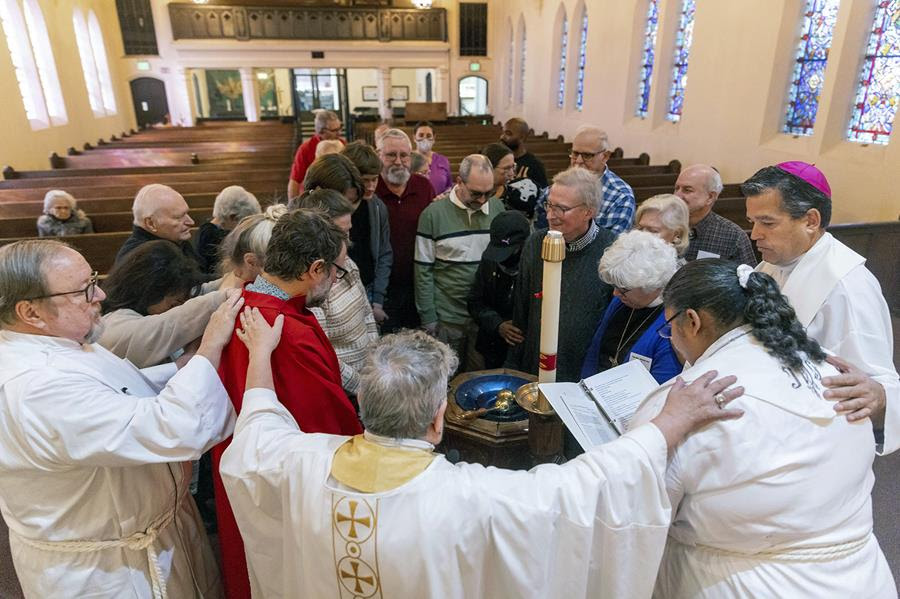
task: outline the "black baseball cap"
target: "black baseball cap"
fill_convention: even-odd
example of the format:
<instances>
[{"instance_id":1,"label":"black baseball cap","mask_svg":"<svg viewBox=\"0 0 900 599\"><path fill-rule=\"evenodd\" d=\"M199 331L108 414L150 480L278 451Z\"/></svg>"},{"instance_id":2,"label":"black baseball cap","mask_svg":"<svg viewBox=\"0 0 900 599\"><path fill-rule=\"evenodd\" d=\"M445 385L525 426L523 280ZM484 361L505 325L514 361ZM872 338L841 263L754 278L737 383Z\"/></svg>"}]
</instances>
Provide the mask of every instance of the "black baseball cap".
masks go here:
<instances>
[{"instance_id":1,"label":"black baseball cap","mask_svg":"<svg viewBox=\"0 0 900 599\"><path fill-rule=\"evenodd\" d=\"M507 210L496 216L490 225L490 242L483 254L483 259L489 259L501 263L519 251L531 232L530 222L524 214L516 210Z\"/></svg>"}]
</instances>

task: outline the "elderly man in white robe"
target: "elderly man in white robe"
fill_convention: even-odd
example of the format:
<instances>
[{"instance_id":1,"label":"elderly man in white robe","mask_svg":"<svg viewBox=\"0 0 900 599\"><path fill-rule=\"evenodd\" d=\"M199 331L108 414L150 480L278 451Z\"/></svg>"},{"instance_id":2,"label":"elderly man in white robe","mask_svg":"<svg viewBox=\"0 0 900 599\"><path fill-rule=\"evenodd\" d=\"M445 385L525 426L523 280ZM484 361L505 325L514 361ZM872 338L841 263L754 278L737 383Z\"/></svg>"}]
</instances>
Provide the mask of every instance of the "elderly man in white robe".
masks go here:
<instances>
[{"instance_id":1,"label":"elderly man in white robe","mask_svg":"<svg viewBox=\"0 0 900 599\"><path fill-rule=\"evenodd\" d=\"M890 313L877 280L865 266L865 259L825 231L831 216L831 190L826 178L815 166L802 162L788 162L762 169L742 184L742 191L747 197L747 218L753 225L751 236L764 259L756 269L773 277L789 300L808 335L843 360L832 360L843 374L826 379L827 397L838 402L834 408L853 422L870 416L874 424L880 453L887 454L900 448L900 379L893 363L893 335Z\"/></svg>"},{"instance_id":2,"label":"elderly man in white robe","mask_svg":"<svg viewBox=\"0 0 900 599\"><path fill-rule=\"evenodd\" d=\"M472 464L452 464L433 451L443 432L447 379L458 363L448 346L419 330L386 336L376 344L362 371L359 401L366 433L355 437L303 433L274 395L269 354L278 342L282 316L270 328L257 311L242 312L239 338L250 347L247 389L232 443L222 458L221 472L246 548L254 597L431 597L467 599L507 597L649 597L671 516L663 482L667 453L688 433L713 421L740 416L740 412L718 408L714 396L724 403L741 394L740 388L724 391L734 380L733 376L716 381L712 371L690 386L676 383L662 412L653 422L563 465L542 465L528 472L494 469Z\"/></svg>"},{"instance_id":3,"label":"elderly man in white robe","mask_svg":"<svg viewBox=\"0 0 900 599\"><path fill-rule=\"evenodd\" d=\"M834 404L825 397L824 378L838 376L838 369L825 362L826 353L806 333L772 277L723 259L705 259L688 263L674 275L662 294L668 325L660 331L689 363L681 376L689 382L711 369L735 375L745 394L733 403L746 414L735 422L716 422L688 436L672 453L665 481L675 514L653 597L665 599L816 598L896 599L898 593L887 562L873 531L871 492L874 482L872 467L875 456L872 424L867 418L851 422L833 409ZM667 383L648 396L630 423L635 427L656 416L672 383Z\"/></svg>"},{"instance_id":4,"label":"elderly man in white robe","mask_svg":"<svg viewBox=\"0 0 900 599\"><path fill-rule=\"evenodd\" d=\"M216 372L222 348L228 342L241 302L236 294L228 297L211 318L195 356L185 359L177 373L175 364L140 370L94 343L100 333L100 303L106 295L97 286L97 275L77 251L57 241L22 241L0 248L0 511L9 528L12 557L21 586L27 597L127 597L131 598L220 597L221 591L217 569L195 506L188 493L190 462L233 431L234 411Z\"/></svg>"}]
</instances>

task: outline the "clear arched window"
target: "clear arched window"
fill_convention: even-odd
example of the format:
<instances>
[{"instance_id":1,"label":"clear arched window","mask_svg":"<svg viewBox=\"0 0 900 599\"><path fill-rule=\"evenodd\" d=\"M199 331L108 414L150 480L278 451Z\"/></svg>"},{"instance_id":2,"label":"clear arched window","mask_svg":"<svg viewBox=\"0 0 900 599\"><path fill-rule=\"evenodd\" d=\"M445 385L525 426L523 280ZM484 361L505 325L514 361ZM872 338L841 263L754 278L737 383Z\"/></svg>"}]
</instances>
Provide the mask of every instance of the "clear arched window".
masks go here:
<instances>
[{"instance_id":1,"label":"clear arched window","mask_svg":"<svg viewBox=\"0 0 900 599\"><path fill-rule=\"evenodd\" d=\"M566 71L568 55L568 26L566 13L563 12L562 17L560 37L560 57L558 79L557 104L557 108L563 108L565 101L565 93Z\"/></svg>"},{"instance_id":2,"label":"clear arched window","mask_svg":"<svg viewBox=\"0 0 900 599\"><path fill-rule=\"evenodd\" d=\"M524 20L522 19L519 24L520 39L519 58L519 78L517 92L517 103L524 103L525 93L526 65L526 54L527 47L526 30Z\"/></svg>"},{"instance_id":3,"label":"clear arched window","mask_svg":"<svg viewBox=\"0 0 900 599\"><path fill-rule=\"evenodd\" d=\"M869 38L859 80L856 97L848 130L848 140L865 143L888 144L892 126L900 101L900 0L883 0L877 3L873 24Z\"/></svg>"},{"instance_id":4,"label":"clear arched window","mask_svg":"<svg viewBox=\"0 0 900 599\"><path fill-rule=\"evenodd\" d=\"M655 57L655 49L658 27L658 14L659 4L658 0L648 0L648 6L645 30L645 39L642 54L642 61L636 111L636 115L645 119L648 115L651 80Z\"/></svg>"},{"instance_id":5,"label":"clear arched window","mask_svg":"<svg viewBox=\"0 0 900 599\"><path fill-rule=\"evenodd\" d=\"M24 0L24 17L42 88L51 125L62 125L67 123L67 116L61 88L45 22L40 8L35 0Z\"/></svg>"},{"instance_id":6,"label":"clear arched window","mask_svg":"<svg viewBox=\"0 0 900 599\"><path fill-rule=\"evenodd\" d=\"M43 16L38 5L33 1L26 0L24 13L17 0L0 0L0 20L5 35L24 108L31 127L37 129L45 128L51 125L61 125L67 123L67 117L55 65Z\"/></svg>"},{"instance_id":7,"label":"clear arched window","mask_svg":"<svg viewBox=\"0 0 900 599\"><path fill-rule=\"evenodd\" d=\"M116 105L104 42L99 23L93 11L89 12L86 20L82 11L76 7L73 12L73 23L76 40L90 105L95 117L101 117L116 114Z\"/></svg>"},{"instance_id":8,"label":"clear arched window","mask_svg":"<svg viewBox=\"0 0 900 599\"><path fill-rule=\"evenodd\" d=\"M107 115L111 115L116 113L116 104L103 35L97 17L92 9L88 14L88 30L94 61L99 79L102 102L104 108Z\"/></svg>"},{"instance_id":9,"label":"clear arched window","mask_svg":"<svg viewBox=\"0 0 900 599\"><path fill-rule=\"evenodd\" d=\"M800 37L797 47L793 72L788 96L784 132L796 135L812 135L820 96L824 82L824 76L840 0L807 0L802 20Z\"/></svg>"},{"instance_id":10,"label":"clear arched window","mask_svg":"<svg viewBox=\"0 0 900 599\"><path fill-rule=\"evenodd\" d=\"M680 120L683 111L684 95L686 87L689 56L693 33L695 9L695 0L682 0L682 6L680 14L678 30L676 36L676 45L673 63L671 89L667 119L674 122Z\"/></svg>"},{"instance_id":11,"label":"clear arched window","mask_svg":"<svg viewBox=\"0 0 900 599\"><path fill-rule=\"evenodd\" d=\"M105 116L100 87L99 78L93 56L88 28L84 15L80 9L75 8L73 12L73 23L79 55L88 95L90 106L95 117L101 117Z\"/></svg>"},{"instance_id":12,"label":"clear arched window","mask_svg":"<svg viewBox=\"0 0 900 599\"><path fill-rule=\"evenodd\" d=\"M584 97L584 88L586 57L587 34L588 28L588 15L585 7L582 12L581 31L576 88L575 105L576 110L582 110Z\"/></svg>"}]
</instances>

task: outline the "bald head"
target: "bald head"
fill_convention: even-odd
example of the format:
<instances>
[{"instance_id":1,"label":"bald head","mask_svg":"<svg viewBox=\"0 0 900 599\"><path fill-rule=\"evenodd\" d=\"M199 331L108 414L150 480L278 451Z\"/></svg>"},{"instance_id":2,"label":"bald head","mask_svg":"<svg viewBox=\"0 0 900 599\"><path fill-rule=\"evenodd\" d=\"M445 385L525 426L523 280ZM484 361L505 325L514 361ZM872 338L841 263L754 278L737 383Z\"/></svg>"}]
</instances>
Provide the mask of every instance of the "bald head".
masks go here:
<instances>
[{"instance_id":1,"label":"bald head","mask_svg":"<svg viewBox=\"0 0 900 599\"><path fill-rule=\"evenodd\" d=\"M692 227L709 214L723 187L719 173L709 165L701 164L696 164L683 169L676 181L674 193L687 204L690 214L690 223Z\"/></svg>"},{"instance_id":2,"label":"bald head","mask_svg":"<svg viewBox=\"0 0 900 599\"><path fill-rule=\"evenodd\" d=\"M570 158L570 166L584 168L598 175L605 171L607 162L611 154L607 133L602 129L595 126L587 125L579 128L573 140Z\"/></svg>"},{"instance_id":3,"label":"bald head","mask_svg":"<svg viewBox=\"0 0 900 599\"><path fill-rule=\"evenodd\" d=\"M151 184L140 189L135 197L132 209L134 220L134 225L141 228L158 237L177 243L190 239L191 234L190 230L194 223L189 214L189 207L182 195L170 187L159 184Z\"/></svg>"}]
</instances>

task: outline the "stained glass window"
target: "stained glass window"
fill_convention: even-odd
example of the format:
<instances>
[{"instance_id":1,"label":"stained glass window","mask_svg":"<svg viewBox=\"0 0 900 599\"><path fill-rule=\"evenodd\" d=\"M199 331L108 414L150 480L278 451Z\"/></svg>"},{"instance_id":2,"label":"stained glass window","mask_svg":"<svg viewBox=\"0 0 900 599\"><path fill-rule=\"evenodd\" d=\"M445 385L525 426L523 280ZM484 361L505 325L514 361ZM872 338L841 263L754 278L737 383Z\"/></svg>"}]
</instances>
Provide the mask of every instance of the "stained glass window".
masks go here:
<instances>
[{"instance_id":1,"label":"stained glass window","mask_svg":"<svg viewBox=\"0 0 900 599\"><path fill-rule=\"evenodd\" d=\"M900 0L883 0L877 3L874 19L861 71L859 85L848 132L848 140L866 143L887 144L900 100Z\"/></svg>"},{"instance_id":2,"label":"stained glass window","mask_svg":"<svg viewBox=\"0 0 900 599\"><path fill-rule=\"evenodd\" d=\"M566 68L568 45L568 30L567 19L564 13L562 23L560 47L560 61L558 83L557 108L564 108L565 92Z\"/></svg>"},{"instance_id":3,"label":"stained glass window","mask_svg":"<svg viewBox=\"0 0 900 599\"><path fill-rule=\"evenodd\" d=\"M683 0L678 29L676 36L676 46L673 64L673 71L667 119L676 123L681 118L687 79L688 63L690 48L692 42L695 10L695 0Z\"/></svg>"},{"instance_id":4,"label":"stained glass window","mask_svg":"<svg viewBox=\"0 0 900 599\"><path fill-rule=\"evenodd\" d=\"M575 106L576 110L582 110L583 105L586 56L587 35L588 25L588 17L586 8L583 13L581 31L581 35L577 79Z\"/></svg>"},{"instance_id":5,"label":"stained glass window","mask_svg":"<svg viewBox=\"0 0 900 599\"><path fill-rule=\"evenodd\" d=\"M636 115L642 118L646 118L648 114L651 80L655 55L655 48L658 26L658 0L648 0L647 18L645 30L645 39L642 53L643 57L639 85Z\"/></svg>"},{"instance_id":6,"label":"stained glass window","mask_svg":"<svg viewBox=\"0 0 900 599\"><path fill-rule=\"evenodd\" d=\"M788 97L786 119L783 132L798 135L812 135L819 99L824 82L824 75L840 0L807 0L803 18L800 39L796 50L795 63Z\"/></svg>"}]
</instances>

